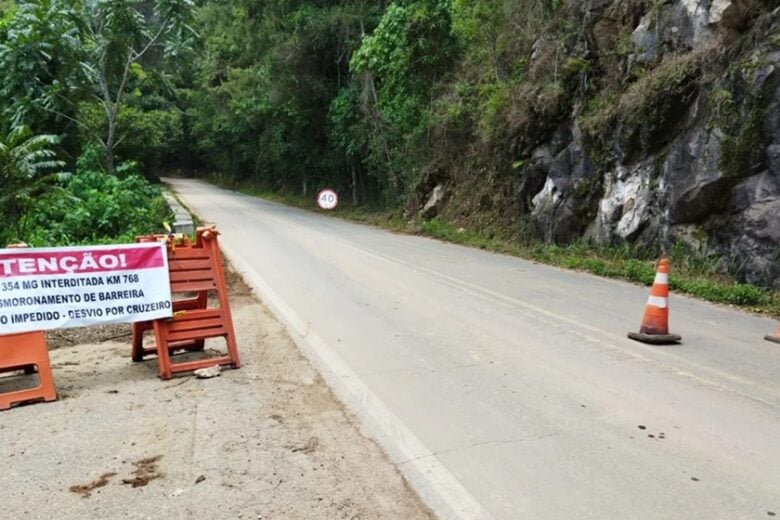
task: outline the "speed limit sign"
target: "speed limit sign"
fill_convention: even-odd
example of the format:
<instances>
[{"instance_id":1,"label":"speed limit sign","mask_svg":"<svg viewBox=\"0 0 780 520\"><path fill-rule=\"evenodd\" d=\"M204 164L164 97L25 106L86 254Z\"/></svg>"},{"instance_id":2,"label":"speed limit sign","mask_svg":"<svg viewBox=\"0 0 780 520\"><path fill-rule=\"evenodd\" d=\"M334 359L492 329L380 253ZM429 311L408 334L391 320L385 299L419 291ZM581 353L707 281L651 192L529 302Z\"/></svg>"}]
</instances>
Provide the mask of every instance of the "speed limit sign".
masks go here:
<instances>
[{"instance_id":1,"label":"speed limit sign","mask_svg":"<svg viewBox=\"0 0 780 520\"><path fill-rule=\"evenodd\" d=\"M330 189L324 189L318 193L317 198L317 204L321 209L330 210L334 209L338 203L338 198L337 194L334 190Z\"/></svg>"}]
</instances>

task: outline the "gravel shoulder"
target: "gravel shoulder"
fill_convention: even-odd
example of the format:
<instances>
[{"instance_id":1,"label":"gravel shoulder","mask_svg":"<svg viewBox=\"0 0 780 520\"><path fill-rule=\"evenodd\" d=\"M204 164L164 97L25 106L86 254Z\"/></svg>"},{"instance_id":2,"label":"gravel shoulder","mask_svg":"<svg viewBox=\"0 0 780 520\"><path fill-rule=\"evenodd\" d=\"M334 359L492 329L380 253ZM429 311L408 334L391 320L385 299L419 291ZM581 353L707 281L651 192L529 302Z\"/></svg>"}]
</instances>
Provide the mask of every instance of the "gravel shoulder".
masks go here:
<instances>
[{"instance_id":1,"label":"gravel shoulder","mask_svg":"<svg viewBox=\"0 0 780 520\"><path fill-rule=\"evenodd\" d=\"M24 406L0 413L0 479L4 518L49 519L159 518L262 519L431 519L429 512L374 441L362 435L356 421L335 398L284 331L235 274L230 273L231 299L242 364L241 370L224 370L218 378L201 380L188 375L165 381L158 380L155 360L135 364L130 360L129 326L49 334L52 363L60 401Z\"/></svg>"}]
</instances>

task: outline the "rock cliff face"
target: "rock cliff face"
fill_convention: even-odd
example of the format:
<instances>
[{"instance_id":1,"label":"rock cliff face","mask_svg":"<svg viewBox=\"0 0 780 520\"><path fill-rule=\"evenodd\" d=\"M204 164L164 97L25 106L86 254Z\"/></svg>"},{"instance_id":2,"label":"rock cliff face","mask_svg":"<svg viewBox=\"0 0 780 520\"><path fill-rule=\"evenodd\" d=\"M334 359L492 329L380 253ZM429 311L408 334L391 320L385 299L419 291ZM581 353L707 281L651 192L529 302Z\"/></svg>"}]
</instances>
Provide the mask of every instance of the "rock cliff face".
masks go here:
<instances>
[{"instance_id":1,"label":"rock cliff face","mask_svg":"<svg viewBox=\"0 0 780 520\"><path fill-rule=\"evenodd\" d=\"M636 243L662 249L678 243L702 254L720 255L722 269L735 273L746 282L778 287L780 280L780 15L779 3L754 0L668 0L642 3L624 28L630 48L623 63L610 63L610 53L618 43L620 22L615 14L624 2L602 1L583 2L589 48L579 54L601 65L602 73L635 74L616 94L605 98L601 106L589 112L577 107L540 141L519 150L526 159L513 181L521 219L529 221L547 241L564 242L584 238L600 244Z\"/></svg>"}]
</instances>

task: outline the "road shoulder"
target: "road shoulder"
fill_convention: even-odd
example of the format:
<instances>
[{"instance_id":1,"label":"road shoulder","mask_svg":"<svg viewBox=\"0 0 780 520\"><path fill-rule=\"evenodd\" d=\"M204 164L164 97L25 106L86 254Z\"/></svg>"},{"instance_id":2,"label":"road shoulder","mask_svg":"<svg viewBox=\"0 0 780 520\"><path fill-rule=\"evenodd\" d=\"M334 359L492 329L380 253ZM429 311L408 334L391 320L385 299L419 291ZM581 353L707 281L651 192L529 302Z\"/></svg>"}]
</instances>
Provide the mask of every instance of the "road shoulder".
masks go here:
<instances>
[{"instance_id":1,"label":"road shoulder","mask_svg":"<svg viewBox=\"0 0 780 520\"><path fill-rule=\"evenodd\" d=\"M156 362L131 363L129 335L122 337L115 328L106 332L108 340L97 339L51 350L55 379L61 398L58 402L18 407L0 415L0 458L3 462L4 511L9 518L35 517L68 519L105 518L228 518L277 519L428 518L432 516L375 442L361 434L353 416L348 413L301 354L278 322L253 297L237 276L231 275L231 301L243 365L240 370L225 370L219 378L200 380L188 375L163 382L156 377Z\"/></svg>"}]
</instances>

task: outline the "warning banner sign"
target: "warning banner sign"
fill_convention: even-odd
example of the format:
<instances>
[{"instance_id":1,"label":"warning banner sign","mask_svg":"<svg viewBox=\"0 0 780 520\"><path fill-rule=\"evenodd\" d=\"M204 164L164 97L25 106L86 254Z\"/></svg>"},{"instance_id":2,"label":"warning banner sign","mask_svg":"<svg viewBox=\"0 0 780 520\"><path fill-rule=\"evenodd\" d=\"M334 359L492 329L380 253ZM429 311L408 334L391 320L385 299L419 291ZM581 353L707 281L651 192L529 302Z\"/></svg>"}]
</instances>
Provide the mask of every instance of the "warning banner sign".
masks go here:
<instances>
[{"instance_id":1,"label":"warning banner sign","mask_svg":"<svg viewBox=\"0 0 780 520\"><path fill-rule=\"evenodd\" d=\"M56 248L0 249L0 334L4 334L111 323L144 321L172 316L172 309L169 276L165 245L161 243Z\"/></svg>"}]
</instances>

